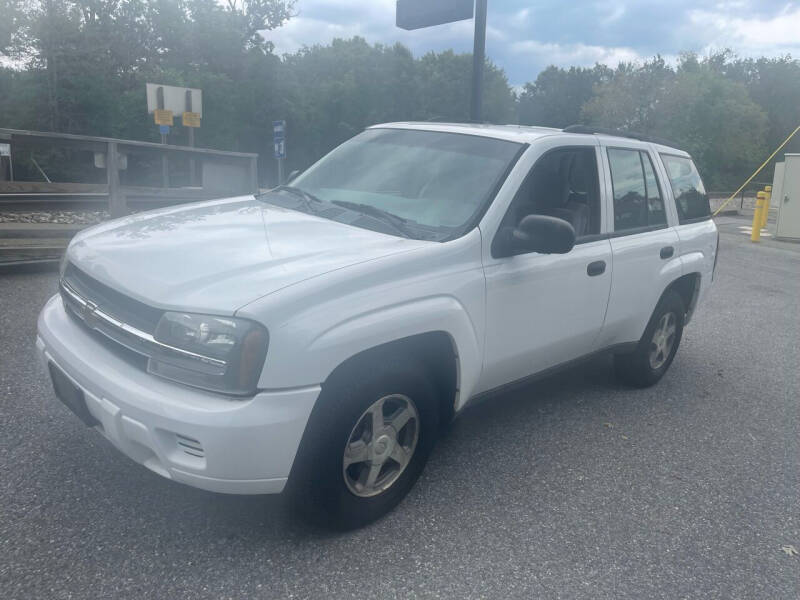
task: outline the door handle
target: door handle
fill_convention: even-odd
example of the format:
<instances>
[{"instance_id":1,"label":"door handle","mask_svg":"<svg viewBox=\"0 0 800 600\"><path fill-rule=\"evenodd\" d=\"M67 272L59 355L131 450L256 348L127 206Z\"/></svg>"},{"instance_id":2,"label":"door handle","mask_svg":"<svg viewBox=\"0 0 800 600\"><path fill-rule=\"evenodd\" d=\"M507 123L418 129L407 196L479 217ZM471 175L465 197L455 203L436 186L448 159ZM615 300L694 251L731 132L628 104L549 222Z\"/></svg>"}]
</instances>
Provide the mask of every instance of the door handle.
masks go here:
<instances>
[{"instance_id":1,"label":"door handle","mask_svg":"<svg viewBox=\"0 0 800 600\"><path fill-rule=\"evenodd\" d=\"M590 276L596 276L601 274L605 272L606 265L605 261L600 260L590 263L587 267L587 274Z\"/></svg>"},{"instance_id":2,"label":"door handle","mask_svg":"<svg viewBox=\"0 0 800 600\"><path fill-rule=\"evenodd\" d=\"M674 247L670 246L668 246L661 248L660 253L661 260L662 259L666 259L671 258L674 254Z\"/></svg>"}]
</instances>

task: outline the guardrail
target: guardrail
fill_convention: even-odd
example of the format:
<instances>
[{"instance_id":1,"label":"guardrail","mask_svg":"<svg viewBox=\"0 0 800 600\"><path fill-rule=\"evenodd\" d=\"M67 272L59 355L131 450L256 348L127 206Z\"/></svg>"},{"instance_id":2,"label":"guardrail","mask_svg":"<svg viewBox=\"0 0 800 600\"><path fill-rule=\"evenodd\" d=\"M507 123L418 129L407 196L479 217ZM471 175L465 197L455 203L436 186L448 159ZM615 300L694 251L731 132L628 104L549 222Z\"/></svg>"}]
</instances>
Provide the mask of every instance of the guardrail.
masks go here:
<instances>
[{"instance_id":1,"label":"guardrail","mask_svg":"<svg viewBox=\"0 0 800 600\"><path fill-rule=\"evenodd\" d=\"M127 215L130 202L152 206L187 202L232 195L258 192L257 154L178 146L122 139L0 128L0 142L10 144L11 151L10 162L24 150L63 148L68 151L93 153L95 166L106 169L106 183L94 183L35 181L13 181L13 169L8 180L0 180L0 206L40 203L106 203L112 216ZM160 186L131 185L121 179L121 173L126 171L129 161L139 157L160 158L161 167ZM168 163L172 157L189 158L191 179L199 171L199 185L171 187Z\"/></svg>"}]
</instances>

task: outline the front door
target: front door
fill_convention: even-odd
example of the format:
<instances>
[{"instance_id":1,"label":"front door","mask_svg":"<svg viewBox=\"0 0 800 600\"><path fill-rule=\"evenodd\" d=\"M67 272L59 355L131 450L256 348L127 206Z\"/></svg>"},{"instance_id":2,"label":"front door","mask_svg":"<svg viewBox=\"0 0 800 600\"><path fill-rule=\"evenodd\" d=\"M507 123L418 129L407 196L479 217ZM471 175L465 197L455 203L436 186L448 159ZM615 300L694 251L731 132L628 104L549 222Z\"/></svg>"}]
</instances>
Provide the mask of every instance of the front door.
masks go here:
<instances>
[{"instance_id":1,"label":"front door","mask_svg":"<svg viewBox=\"0 0 800 600\"><path fill-rule=\"evenodd\" d=\"M533 253L497 258L488 253L483 254L487 293L487 315L483 374L479 391L495 388L592 352L603 324L611 286L611 244L604 234L604 188L600 185L598 148L592 139L566 147L552 147L539 157L513 200L498 230L516 225L527 214L544 214L566 219L576 229L577 243L569 253L548 255Z\"/></svg>"}]
</instances>

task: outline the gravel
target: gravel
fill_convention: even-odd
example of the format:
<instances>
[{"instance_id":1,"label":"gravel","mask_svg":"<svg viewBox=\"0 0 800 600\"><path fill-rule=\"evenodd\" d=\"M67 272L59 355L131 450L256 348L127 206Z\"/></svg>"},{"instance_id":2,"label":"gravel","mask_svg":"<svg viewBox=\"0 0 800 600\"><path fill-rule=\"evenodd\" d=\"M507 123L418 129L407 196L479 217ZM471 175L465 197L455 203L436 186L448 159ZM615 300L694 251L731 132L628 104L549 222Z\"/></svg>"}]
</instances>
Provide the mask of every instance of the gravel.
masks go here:
<instances>
[{"instance_id":1,"label":"gravel","mask_svg":"<svg viewBox=\"0 0 800 600\"><path fill-rule=\"evenodd\" d=\"M110 214L106 211L74 210L62 210L58 211L0 211L0 223L44 223L67 224L81 224L90 225L95 224L110 218Z\"/></svg>"}]
</instances>

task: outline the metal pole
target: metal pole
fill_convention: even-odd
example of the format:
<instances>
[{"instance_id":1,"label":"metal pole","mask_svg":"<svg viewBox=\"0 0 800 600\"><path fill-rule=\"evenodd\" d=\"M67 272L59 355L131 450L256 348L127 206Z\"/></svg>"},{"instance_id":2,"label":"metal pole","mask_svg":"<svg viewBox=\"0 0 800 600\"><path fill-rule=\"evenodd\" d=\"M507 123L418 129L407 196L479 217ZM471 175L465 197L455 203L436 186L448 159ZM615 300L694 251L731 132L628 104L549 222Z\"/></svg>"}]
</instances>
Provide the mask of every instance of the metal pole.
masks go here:
<instances>
[{"instance_id":1,"label":"metal pole","mask_svg":"<svg viewBox=\"0 0 800 600\"><path fill-rule=\"evenodd\" d=\"M109 200L109 211L112 217L118 217L127 214L126 199L124 193L120 188L119 175L119 161L118 146L116 142L111 142L107 143L106 163L108 192Z\"/></svg>"},{"instance_id":2,"label":"metal pole","mask_svg":"<svg viewBox=\"0 0 800 600\"><path fill-rule=\"evenodd\" d=\"M189 182L190 186L195 185L196 177L196 163L193 157L189 161ZM188 142L190 147L195 147L194 132L194 128L190 126L188 134Z\"/></svg>"},{"instance_id":3,"label":"metal pole","mask_svg":"<svg viewBox=\"0 0 800 600\"><path fill-rule=\"evenodd\" d=\"M169 181L168 160L166 152L162 151L161 155L162 173L162 187L166 188L169 187ZM167 144L167 134L161 134L161 143L165 145Z\"/></svg>"},{"instance_id":4,"label":"metal pole","mask_svg":"<svg viewBox=\"0 0 800 600\"><path fill-rule=\"evenodd\" d=\"M283 185L284 178L283 171L284 171L283 164L283 159L279 158L277 162L278 162L278 185Z\"/></svg>"},{"instance_id":5,"label":"metal pole","mask_svg":"<svg viewBox=\"0 0 800 600\"><path fill-rule=\"evenodd\" d=\"M189 164L189 186L194 186L196 179L196 170L195 161L192 154L190 155ZM185 110L188 112L193 112L191 90L185 90ZM195 147L194 132L194 127L189 127L188 136L188 143L190 147Z\"/></svg>"},{"instance_id":6,"label":"metal pole","mask_svg":"<svg viewBox=\"0 0 800 600\"><path fill-rule=\"evenodd\" d=\"M165 152L161 152L162 174L162 187L166 188L169 187L168 162L167 156ZM157 87L157 107L160 109L164 109L164 91L162 86ZM167 142L167 135L161 133L161 144L165 145Z\"/></svg>"},{"instance_id":7,"label":"metal pole","mask_svg":"<svg viewBox=\"0 0 800 600\"><path fill-rule=\"evenodd\" d=\"M485 57L485 45L487 10L487 0L476 0L475 8L474 29L473 66L470 112L470 119L474 122L480 122L482 110L482 98L483 76Z\"/></svg>"}]
</instances>

